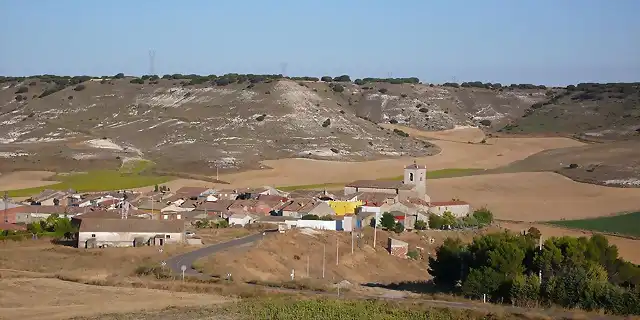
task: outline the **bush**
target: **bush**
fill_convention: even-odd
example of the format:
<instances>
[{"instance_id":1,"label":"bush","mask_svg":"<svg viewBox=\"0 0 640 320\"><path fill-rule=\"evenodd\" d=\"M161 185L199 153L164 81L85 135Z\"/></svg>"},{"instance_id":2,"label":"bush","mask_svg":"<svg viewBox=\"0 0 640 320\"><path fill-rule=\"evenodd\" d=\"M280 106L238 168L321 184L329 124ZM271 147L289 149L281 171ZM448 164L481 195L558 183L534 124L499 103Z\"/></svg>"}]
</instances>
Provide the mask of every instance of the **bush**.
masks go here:
<instances>
[{"instance_id":1,"label":"bush","mask_svg":"<svg viewBox=\"0 0 640 320\"><path fill-rule=\"evenodd\" d=\"M492 223L494 218L492 213L489 209L485 208L480 208L482 209L475 210L472 215L478 222L479 224L484 225L488 225Z\"/></svg>"},{"instance_id":2,"label":"bush","mask_svg":"<svg viewBox=\"0 0 640 320\"><path fill-rule=\"evenodd\" d=\"M407 253L407 257L414 260L418 260L419 258L419 253L415 250L409 250Z\"/></svg>"},{"instance_id":3,"label":"bush","mask_svg":"<svg viewBox=\"0 0 640 320\"><path fill-rule=\"evenodd\" d=\"M329 126L330 126L331 122L330 119L326 119L322 124L322 127L326 127L325 128Z\"/></svg>"},{"instance_id":4,"label":"bush","mask_svg":"<svg viewBox=\"0 0 640 320\"><path fill-rule=\"evenodd\" d=\"M17 95L16 97L15 95L15 100L18 102L20 102L26 99L25 98L25 97L21 95Z\"/></svg>"},{"instance_id":5,"label":"bush","mask_svg":"<svg viewBox=\"0 0 640 320\"><path fill-rule=\"evenodd\" d=\"M124 73L119 73L115 75L114 78L117 79L121 79L125 77Z\"/></svg>"},{"instance_id":6,"label":"bush","mask_svg":"<svg viewBox=\"0 0 640 320\"><path fill-rule=\"evenodd\" d=\"M430 110L429 109L425 107L421 107L419 110L419 112L426 113Z\"/></svg>"},{"instance_id":7,"label":"bush","mask_svg":"<svg viewBox=\"0 0 640 320\"><path fill-rule=\"evenodd\" d=\"M140 78L135 78L130 80L130 83L135 84L143 84L145 83L144 79Z\"/></svg>"},{"instance_id":8,"label":"bush","mask_svg":"<svg viewBox=\"0 0 640 320\"><path fill-rule=\"evenodd\" d=\"M22 86L20 87L16 90L15 94L20 94L28 92L28 87Z\"/></svg>"},{"instance_id":9,"label":"bush","mask_svg":"<svg viewBox=\"0 0 640 320\"><path fill-rule=\"evenodd\" d=\"M492 122L490 120L486 119L482 120L480 122L481 125L486 126L490 126Z\"/></svg>"},{"instance_id":10,"label":"bush","mask_svg":"<svg viewBox=\"0 0 640 320\"><path fill-rule=\"evenodd\" d=\"M390 118L389 123L393 124L397 124L398 122L399 121L395 119L391 119Z\"/></svg>"},{"instance_id":11,"label":"bush","mask_svg":"<svg viewBox=\"0 0 640 320\"><path fill-rule=\"evenodd\" d=\"M320 217L314 214L306 214L308 215L304 215L300 218L303 220L320 220Z\"/></svg>"},{"instance_id":12,"label":"bush","mask_svg":"<svg viewBox=\"0 0 640 320\"><path fill-rule=\"evenodd\" d=\"M388 89L386 88L381 88L377 91L382 94L386 94L388 91Z\"/></svg>"},{"instance_id":13,"label":"bush","mask_svg":"<svg viewBox=\"0 0 640 320\"><path fill-rule=\"evenodd\" d=\"M260 121L259 122L264 120L266 118L266 114L263 114L261 115L257 117L256 116L256 121Z\"/></svg>"},{"instance_id":14,"label":"bush","mask_svg":"<svg viewBox=\"0 0 640 320\"><path fill-rule=\"evenodd\" d=\"M438 215L434 214L430 214L428 219L429 223L429 228L434 229L441 229L445 224L443 218Z\"/></svg>"},{"instance_id":15,"label":"bush","mask_svg":"<svg viewBox=\"0 0 640 320\"><path fill-rule=\"evenodd\" d=\"M361 79L357 79L353 82L357 85L363 85L366 83Z\"/></svg>"},{"instance_id":16,"label":"bush","mask_svg":"<svg viewBox=\"0 0 640 320\"><path fill-rule=\"evenodd\" d=\"M78 85L72 90L77 91L81 91L85 89L86 88L85 85L81 84Z\"/></svg>"},{"instance_id":17,"label":"bush","mask_svg":"<svg viewBox=\"0 0 640 320\"><path fill-rule=\"evenodd\" d=\"M409 134L399 129L393 129L393 132L398 135L404 137L409 137Z\"/></svg>"},{"instance_id":18,"label":"bush","mask_svg":"<svg viewBox=\"0 0 640 320\"><path fill-rule=\"evenodd\" d=\"M416 220L414 227L417 230L426 230L428 226L426 222L421 220Z\"/></svg>"},{"instance_id":19,"label":"bush","mask_svg":"<svg viewBox=\"0 0 640 320\"><path fill-rule=\"evenodd\" d=\"M333 79L333 81L338 82L351 82L351 80L349 76L347 75L342 75Z\"/></svg>"},{"instance_id":20,"label":"bush","mask_svg":"<svg viewBox=\"0 0 640 320\"><path fill-rule=\"evenodd\" d=\"M387 212L386 212L381 215L380 223L381 227L388 230L392 230L394 229L396 224L395 219L395 218L391 213Z\"/></svg>"},{"instance_id":21,"label":"bush","mask_svg":"<svg viewBox=\"0 0 640 320\"><path fill-rule=\"evenodd\" d=\"M344 87L342 85L338 84L332 86L332 90L335 92L340 93L344 91Z\"/></svg>"},{"instance_id":22,"label":"bush","mask_svg":"<svg viewBox=\"0 0 640 320\"><path fill-rule=\"evenodd\" d=\"M333 80L333 78L329 76L322 76L320 80L324 82L332 82Z\"/></svg>"},{"instance_id":23,"label":"bush","mask_svg":"<svg viewBox=\"0 0 640 320\"><path fill-rule=\"evenodd\" d=\"M393 230L395 233L399 233L398 234L403 232L405 228L404 229L404 225L398 222L396 222L394 227Z\"/></svg>"}]
</instances>

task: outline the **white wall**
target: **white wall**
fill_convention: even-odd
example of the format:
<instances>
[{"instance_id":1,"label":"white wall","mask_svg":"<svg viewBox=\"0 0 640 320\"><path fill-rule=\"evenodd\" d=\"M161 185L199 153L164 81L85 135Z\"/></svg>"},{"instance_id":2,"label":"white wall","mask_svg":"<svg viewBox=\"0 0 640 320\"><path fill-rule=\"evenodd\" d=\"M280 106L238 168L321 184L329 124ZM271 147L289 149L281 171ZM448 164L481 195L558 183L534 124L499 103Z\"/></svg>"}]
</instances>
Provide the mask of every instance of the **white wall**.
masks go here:
<instances>
[{"instance_id":1,"label":"white wall","mask_svg":"<svg viewBox=\"0 0 640 320\"><path fill-rule=\"evenodd\" d=\"M230 217L229 220L229 224L232 225L240 225L244 227L245 225L250 223L251 221L251 217L249 216L245 216L241 218Z\"/></svg>"},{"instance_id":2,"label":"white wall","mask_svg":"<svg viewBox=\"0 0 640 320\"><path fill-rule=\"evenodd\" d=\"M337 227L336 221L311 220L297 220L295 226L299 228L308 228L324 230L336 230L336 225ZM287 221L287 224L289 224L289 221Z\"/></svg>"},{"instance_id":3,"label":"white wall","mask_svg":"<svg viewBox=\"0 0 640 320\"><path fill-rule=\"evenodd\" d=\"M98 245L107 243L110 246L117 246L122 247L133 246L134 239L137 237L143 237L145 241L159 234L169 235L171 237L165 239L166 244L182 242L184 241L185 237L184 233L159 233L155 232L151 233L139 232L80 232L78 236L78 247L84 248L87 240L92 239L94 234Z\"/></svg>"},{"instance_id":4,"label":"white wall","mask_svg":"<svg viewBox=\"0 0 640 320\"><path fill-rule=\"evenodd\" d=\"M469 204L460 204L460 205L438 206L434 206L429 208L429 213L432 213L438 215L442 215L447 211L451 212L455 217L463 217L469 214L470 212L470 208Z\"/></svg>"}]
</instances>

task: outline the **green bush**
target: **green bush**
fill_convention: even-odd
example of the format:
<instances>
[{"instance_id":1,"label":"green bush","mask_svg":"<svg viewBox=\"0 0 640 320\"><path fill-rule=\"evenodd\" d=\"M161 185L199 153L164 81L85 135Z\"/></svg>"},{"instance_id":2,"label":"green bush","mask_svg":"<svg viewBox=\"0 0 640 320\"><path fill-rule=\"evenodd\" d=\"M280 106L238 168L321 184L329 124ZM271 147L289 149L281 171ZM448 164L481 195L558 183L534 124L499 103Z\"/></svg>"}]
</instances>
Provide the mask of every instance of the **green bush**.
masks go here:
<instances>
[{"instance_id":1,"label":"green bush","mask_svg":"<svg viewBox=\"0 0 640 320\"><path fill-rule=\"evenodd\" d=\"M77 85L74 89L74 91L81 91L85 89L86 88L85 85L81 84Z\"/></svg>"},{"instance_id":2,"label":"green bush","mask_svg":"<svg viewBox=\"0 0 640 320\"><path fill-rule=\"evenodd\" d=\"M377 91L382 94L386 94L388 91L388 89L386 88L381 88Z\"/></svg>"},{"instance_id":3,"label":"green bush","mask_svg":"<svg viewBox=\"0 0 640 320\"><path fill-rule=\"evenodd\" d=\"M320 80L324 82L332 82L333 80L333 78L329 76L322 76Z\"/></svg>"},{"instance_id":4,"label":"green bush","mask_svg":"<svg viewBox=\"0 0 640 320\"><path fill-rule=\"evenodd\" d=\"M409 134L403 131L404 130L396 129L394 127L393 132L396 134L403 137L409 137Z\"/></svg>"},{"instance_id":5,"label":"green bush","mask_svg":"<svg viewBox=\"0 0 640 320\"><path fill-rule=\"evenodd\" d=\"M427 222L420 220L416 220L414 227L417 230L426 230L428 226L427 223Z\"/></svg>"},{"instance_id":6,"label":"green bush","mask_svg":"<svg viewBox=\"0 0 640 320\"><path fill-rule=\"evenodd\" d=\"M344 91L344 86L343 86L339 84L336 84L332 86L332 89L334 92L341 93Z\"/></svg>"},{"instance_id":7,"label":"green bush","mask_svg":"<svg viewBox=\"0 0 640 320\"><path fill-rule=\"evenodd\" d=\"M143 84L145 83L144 79L140 78L135 78L130 80L130 83L135 84Z\"/></svg>"}]
</instances>

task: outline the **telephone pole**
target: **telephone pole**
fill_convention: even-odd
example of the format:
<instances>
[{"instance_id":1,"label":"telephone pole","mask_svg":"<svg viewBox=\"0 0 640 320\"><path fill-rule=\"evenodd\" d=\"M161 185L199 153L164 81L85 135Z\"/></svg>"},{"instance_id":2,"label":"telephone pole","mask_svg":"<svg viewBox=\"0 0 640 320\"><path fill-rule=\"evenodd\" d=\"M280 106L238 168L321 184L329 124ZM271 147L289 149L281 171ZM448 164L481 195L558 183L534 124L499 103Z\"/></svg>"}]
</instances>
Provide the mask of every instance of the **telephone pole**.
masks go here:
<instances>
[{"instance_id":1,"label":"telephone pole","mask_svg":"<svg viewBox=\"0 0 640 320\"><path fill-rule=\"evenodd\" d=\"M351 253L353 256L354 252L354 239L355 233L352 227L351 236Z\"/></svg>"},{"instance_id":2,"label":"telephone pole","mask_svg":"<svg viewBox=\"0 0 640 320\"><path fill-rule=\"evenodd\" d=\"M4 208L4 222L7 223L8 223L8 203L9 199L8 195L8 191L5 191L4 194L3 198Z\"/></svg>"},{"instance_id":3,"label":"telephone pole","mask_svg":"<svg viewBox=\"0 0 640 320\"><path fill-rule=\"evenodd\" d=\"M307 278L309 278L309 270L310 262L309 264L310 259L308 254L307 257L307 267L306 272L307 274Z\"/></svg>"},{"instance_id":4,"label":"telephone pole","mask_svg":"<svg viewBox=\"0 0 640 320\"><path fill-rule=\"evenodd\" d=\"M324 244L323 247L323 253L322 270L322 277L324 280L325 276L325 272L326 254L326 244Z\"/></svg>"},{"instance_id":5,"label":"telephone pole","mask_svg":"<svg viewBox=\"0 0 640 320\"><path fill-rule=\"evenodd\" d=\"M339 240L337 237L336 242L336 267L339 263Z\"/></svg>"},{"instance_id":6,"label":"telephone pole","mask_svg":"<svg viewBox=\"0 0 640 320\"><path fill-rule=\"evenodd\" d=\"M373 246L374 250L376 246L377 226L378 222L377 215L376 213L374 216L374 233Z\"/></svg>"}]
</instances>

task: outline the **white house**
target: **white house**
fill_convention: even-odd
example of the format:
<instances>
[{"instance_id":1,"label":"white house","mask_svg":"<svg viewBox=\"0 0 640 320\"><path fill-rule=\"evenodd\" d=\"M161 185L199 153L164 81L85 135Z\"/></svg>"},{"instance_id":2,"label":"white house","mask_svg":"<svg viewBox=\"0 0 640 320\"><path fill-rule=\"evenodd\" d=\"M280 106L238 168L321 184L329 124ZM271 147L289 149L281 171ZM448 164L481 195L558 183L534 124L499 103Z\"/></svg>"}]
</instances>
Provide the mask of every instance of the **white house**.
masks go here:
<instances>
[{"instance_id":1,"label":"white house","mask_svg":"<svg viewBox=\"0 0 640 320\"><path fill-rule=\"evenodd\" d=\"M245 213L235 213L228 217L229 226L230 225L236 225L243 226L243 227L248 224L253 223L256 219L252 215Z\"/></svg>"},{"instance_id":2,"label":"white house","mask_svg":"<svg viewBox=\"0 0 640 320\"><path fill-rule=\"evenodd\" d=\"M470 212L470 207L469 203L462 201L450 201L446 202L431 202L429 206L428 212L434 214L441 216L446 212L451 212L456 218L467 216Z\"/></svg>"},{"instance_id":3,"label":"white house","mask_svg":"<svg viewBox=\"0 0 640 320\"><path fill-rule=\"evenodd\" d=\"M185 226L184 221L178 220L157 220L135 219L111 219L91 218L77 219L73 218L74 223L79 223L78 242L78 247L82 248L105 247L128 247L136 245L163 245L173 243L180 243L185 241Z\"/></svg>"}]
</instances>

